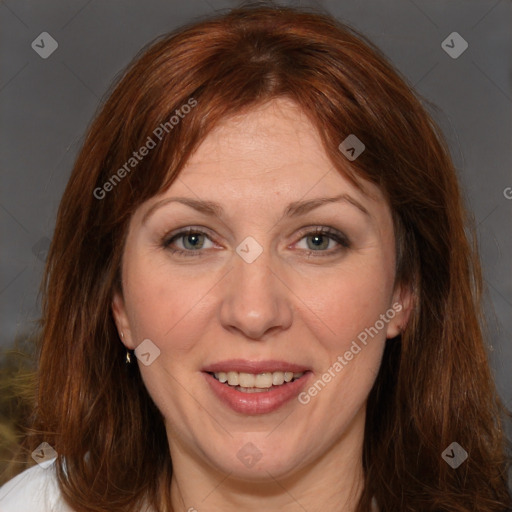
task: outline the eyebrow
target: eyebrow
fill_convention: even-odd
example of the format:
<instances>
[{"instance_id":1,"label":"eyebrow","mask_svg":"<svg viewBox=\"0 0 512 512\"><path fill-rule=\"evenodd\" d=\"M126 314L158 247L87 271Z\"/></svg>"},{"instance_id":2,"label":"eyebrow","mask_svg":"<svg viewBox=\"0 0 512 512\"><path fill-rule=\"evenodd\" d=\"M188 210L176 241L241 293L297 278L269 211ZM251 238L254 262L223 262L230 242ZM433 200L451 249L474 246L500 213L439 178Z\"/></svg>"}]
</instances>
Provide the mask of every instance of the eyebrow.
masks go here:
<instances>
[{"instance_id":1,"label":"eyebrow","mask_svg":"<svg viewBox=\"0 0 512 512\"><path fill-rule=\"evenodd\" d=\"M346 202L354 206L366 215L370 215L367 209L358 201L348 194L344 193L333 197L325 197L308 200L296 201L289 204L285 210L283 216L289 218L303 215L325 204L340 202ZM158 209L170 203L180 203L190 207L208 216L214 216L222 218L224 211L221 205L215 202L185 197L173 197L160 200L151 206L143 216L142 223L144 224L151 215Z\"/></svg>"}]
</instances>

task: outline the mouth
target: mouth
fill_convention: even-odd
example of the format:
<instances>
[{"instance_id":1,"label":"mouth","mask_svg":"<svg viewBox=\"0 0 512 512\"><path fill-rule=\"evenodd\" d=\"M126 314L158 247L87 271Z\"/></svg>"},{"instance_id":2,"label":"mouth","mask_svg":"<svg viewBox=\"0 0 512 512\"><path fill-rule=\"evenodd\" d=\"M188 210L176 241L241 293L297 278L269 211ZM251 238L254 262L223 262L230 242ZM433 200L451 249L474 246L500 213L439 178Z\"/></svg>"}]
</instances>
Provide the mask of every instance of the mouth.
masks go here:
<instances>
[{"instance_id":1,"label":"mouth","mask_svg":"<svg viewBox=\"0 0 512 512\"><path fill-rule=\"evenodd\" d=\"M209 387L215 398L235 412L247 415L257 415L275 412L286 404L290 404L306 386L313 372L307 367L282 361L262 361L230 360L209 365L201 370Z\"/></svg>"},{"instance_id":2,"label":"mouth","mask_svg":"<svg viewBox=\"0 0 512 512\"><path fill-rule=\"evenodd\" d=\"M237 391L245 393L259 393L268 392L295 381L301 378L306 372L279 371L269 372L264 372L256 374L242 372L230 371L222 372L206 372L221 383L232 388Z\"/></svg>"}]
</instances>

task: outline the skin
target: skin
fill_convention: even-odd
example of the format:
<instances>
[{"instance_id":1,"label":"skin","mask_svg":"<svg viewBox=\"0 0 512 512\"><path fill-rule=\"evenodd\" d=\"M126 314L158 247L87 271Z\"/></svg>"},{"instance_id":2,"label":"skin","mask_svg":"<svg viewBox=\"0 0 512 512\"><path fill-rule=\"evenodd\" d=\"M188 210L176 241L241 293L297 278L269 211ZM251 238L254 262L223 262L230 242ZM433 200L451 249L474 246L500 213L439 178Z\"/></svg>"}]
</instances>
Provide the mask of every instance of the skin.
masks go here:
<instances>
[{"instance_id":1,"label":"skin","mask_svg":"<svg viewBox=\"0 0 512 512\"><path fill-rule=\"evenodd\" d=\"M131 218L122 265L123 294L114 296L112 305L116 324L127 348L134 349L148 337L160 350L160 355L148 367L137 360L146 388L164 416L174 471L172 486L174 511L194 509L213 511L352 511L362 489L362 451L366 401L378 371L386 338L394 338L407 321L411 306L410 293L395 284L395 243L390 209L378 188L366 182L364 194L333 168L311 123L293 102L280 98L224 122L208 135L168 190L144 203ZM350 347L353 340L397 303L403 307L322 390L305 405L294 399L273 413L254 415L236 413L215 398L200 370L208 364L232 358L255 360L277 359L310 366L309 384L316 382ZM366 214L348 200L324 204L302 216L283 218L285 207L291 202L338 195L345 193L367 210ZM224 210L223 217L208 216L180 203L156 203L175 196L219 202ZM247 263L235 252L238 245L249 235L264 249L255 262ZM236 454L249 441L263 454L257 464L246 468ZM315 247L313 228L330 226L350 240L348 249L324 234ZM208 233L195 240L183 235L166 248L163 241L190 225ZM171 248L184 250L201 256L172 254Z\"/></svg>"}]
</instances>

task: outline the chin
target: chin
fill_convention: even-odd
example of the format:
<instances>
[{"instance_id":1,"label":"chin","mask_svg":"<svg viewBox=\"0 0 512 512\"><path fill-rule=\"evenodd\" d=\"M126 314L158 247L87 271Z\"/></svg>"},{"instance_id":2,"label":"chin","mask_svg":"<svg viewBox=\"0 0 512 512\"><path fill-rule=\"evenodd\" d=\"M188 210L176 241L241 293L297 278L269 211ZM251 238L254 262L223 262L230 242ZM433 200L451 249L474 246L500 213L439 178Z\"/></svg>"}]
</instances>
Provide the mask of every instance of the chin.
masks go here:
<instances>
[{"instance_id":1,"label":"chin","mask_svg":"<svg viewBox=\"0 0 512 512\"><path fill-rule=\"evenodd\" d=\"M257 435L251 440L251 435L244 435L244 441L227 444L215 453L211 454L210 464L222 472L229 474L233 478L245 481L260 482L267 481L271 478L282 478L297 470L305 462L299 447L285 446L276 435L273 443ZM266 431L263 436L269 436Z\"/></svg>"}]
</instances>

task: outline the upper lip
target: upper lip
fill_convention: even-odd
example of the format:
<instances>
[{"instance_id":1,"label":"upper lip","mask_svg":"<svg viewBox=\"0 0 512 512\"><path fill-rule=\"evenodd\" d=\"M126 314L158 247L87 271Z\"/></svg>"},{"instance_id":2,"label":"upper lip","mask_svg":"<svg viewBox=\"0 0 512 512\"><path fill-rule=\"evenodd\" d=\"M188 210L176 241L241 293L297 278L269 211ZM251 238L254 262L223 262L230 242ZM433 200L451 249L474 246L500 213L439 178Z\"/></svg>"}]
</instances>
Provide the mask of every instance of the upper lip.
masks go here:
<instances>
[{"instance_id":1,"label":"upper lip","mask_svg":"<svg viewBox=\"0 0 512 512\"><path fill-rule=\"evenodd\" d=\"M254 361L239 359L231 359L229 360L221 361L205 366L202 371L211 373L235 371L236 372L252 373L253 374L268 373L280 371L284 372L289 371L296 373L306 372L310 369L303 365L277 360Z\"/></svg>"}]
</instances>

